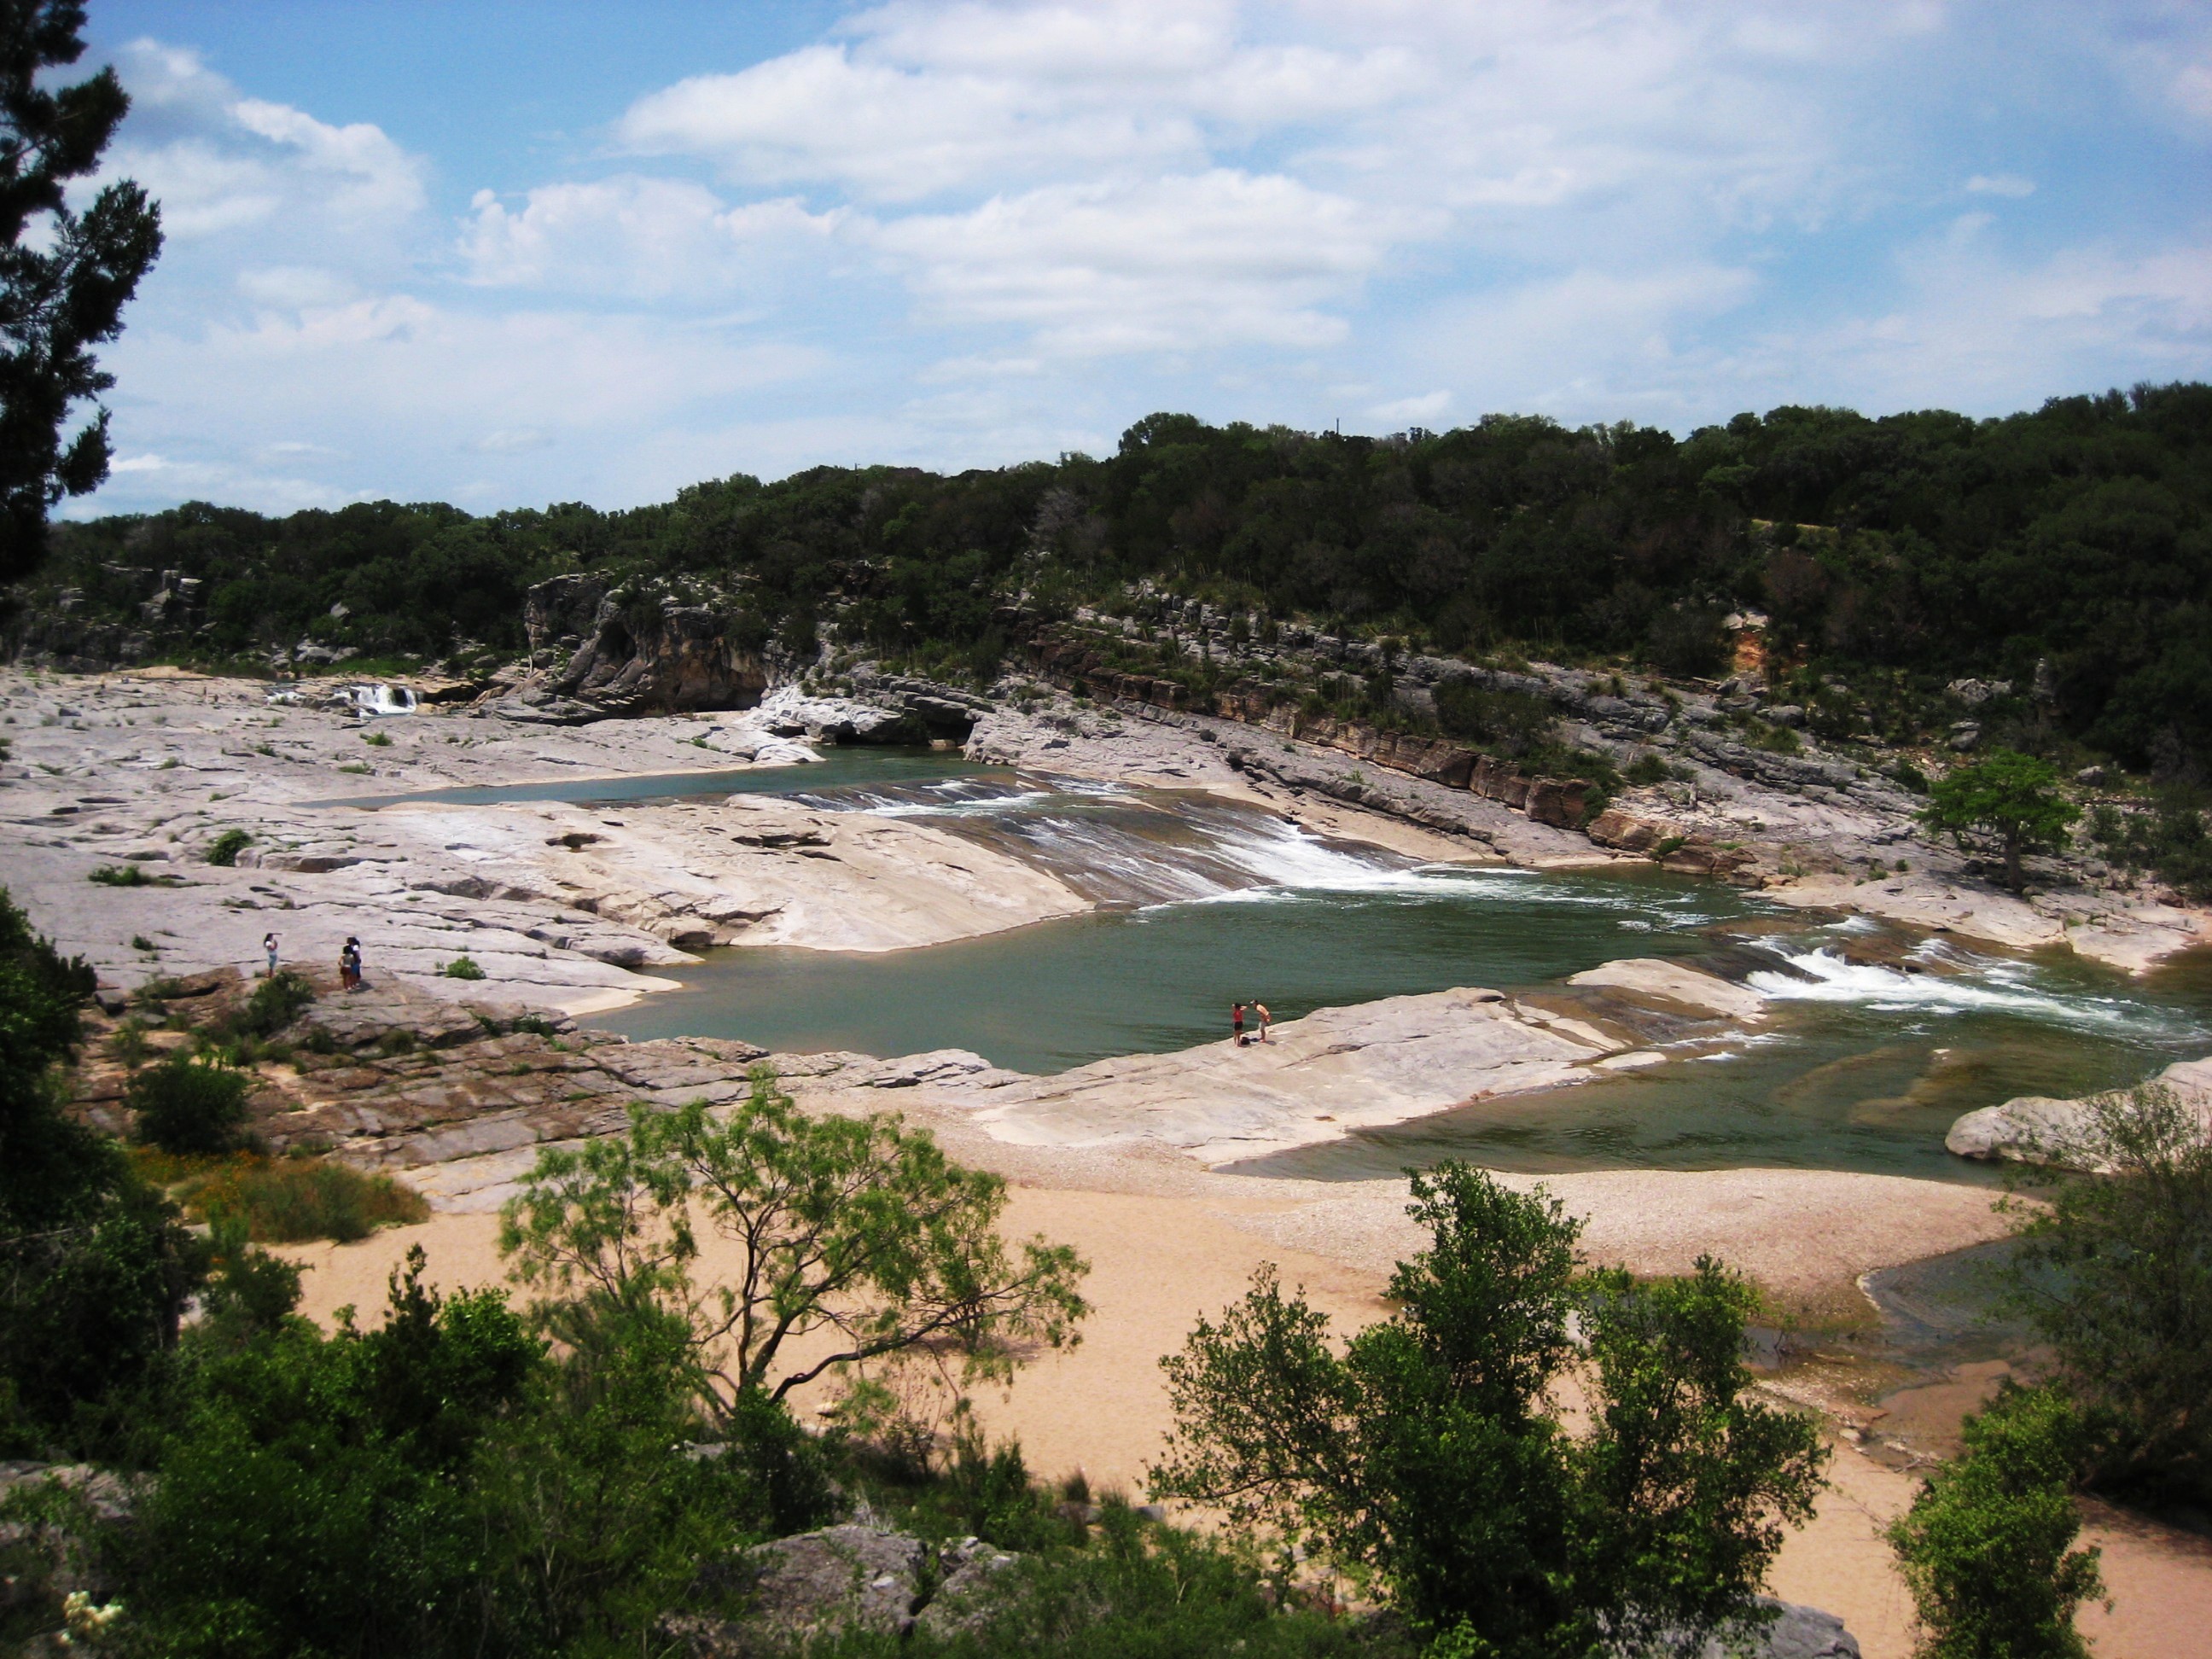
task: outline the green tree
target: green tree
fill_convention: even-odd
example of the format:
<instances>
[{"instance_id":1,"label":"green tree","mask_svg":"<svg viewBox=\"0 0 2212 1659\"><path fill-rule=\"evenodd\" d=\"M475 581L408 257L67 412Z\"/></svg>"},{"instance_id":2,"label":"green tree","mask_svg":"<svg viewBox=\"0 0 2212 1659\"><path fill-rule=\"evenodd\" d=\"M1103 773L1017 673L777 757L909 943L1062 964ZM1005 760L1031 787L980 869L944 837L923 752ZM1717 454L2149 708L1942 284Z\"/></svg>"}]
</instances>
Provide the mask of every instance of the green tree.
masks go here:
<instances>
[{"instance_id":1,"label":"green tree","mask_svg":"<svg viewBox=\"0 0 2212 1659\"><path fill-rule=\"evenodd\" d=\"M1951 834L1964 845L1970 833L1979 831L1995 836L2002 846L2007 884L2016 890L2024 884L2020 860L2026 852L2053 849L2063 844L2068 829L2079 815L2079 809L2057 793L2057 773L2048 763L2014 751L1999 750L1976 763L1957 767L1930 787L1929 805L1920 814L1923 823Z\"/></svg>"},{"instance_id":2,"label":"green tree","mask_svg":"<svg viewBox=\"0 0 2212 1659\"><path fill-rule=\"evenodd\" d=\"M67 204L70 183L92 174L130 103L112 67L73 85L53 86L46 71L76 63L83 52L84 7L70 0L0 0L0 583L21 578L44 552L46 514L64 495L88 494L108 476L108 414L104 409L64 443L63 431L75 406L113 386L113 377L100 369L90 348L117 337L123 309L162 247L158 208L136 183L122 179L105 185L81 215Z\"/></svg>"},{"instance_id":3,"label":"green tree","mask_svg":"<svg viewBox=\"0 0 2212 1659\"><path fill-rule=\"evenodd\" d=\"M134 1114L136 1133L140 1139L171 1153L216 1155L236 1149L246 1116L246 1100L251 1088L250 1075L213 1060L201 1060L179 1054L157 1066L144 1067L133 1077L125 1091L125 1106Z\"/></svg>"},{"instance_id":4,"label":"green tree","mask_svg":"<svg viewBox=\"0 0 2212 1659\"><path fill-rule=\"evenodd\" d=\"M1962 1455L1935 1474L1887 1534L1917 1603L1923 1632L1921 1659L2081 1659L2089 1650L2073 1623L2076 1608L2103 1589L2096 1550L2071 1548L2081 1525L2070 1490L2071 1464L2081 1446L2081 1425L2064 1396L2048 1389L2022 1389L2008 1386L1986 1410L1964 1422Z\"/></svg>"},{"instance_id":5,"label":"green tree","mask_svg":"<svg viewBox=\"0 0 2212 1659\"><path fill-rule=\"evenodd\" d=\"M178 1423L161 1449L159 1476L121 1547L137 1650L167 1656L410 1655L477 1650L463 1614L486 1552L468 1500L466 1474L487 1437L521 1402L543 1353L495 1291L441 1297L422 1284L424 1259L418 1247L392 1275L384 1323L373 1331L356 1328L349 1310L331 1337L286 1310L298 1283L264 1273L249 1279L186 1351Z\"/></svg>"},{"instance_id":6,"label":"green tree","mask_svg":"<svg viewBox=\"0 0 2212 1659\"><path fill-rule=\"evenodd\" d=\"M927 1133L906 1133L894 1116L809 1117L761 1070L750 1097L718 1124L701 1103L666 1114L634 1106L628 1134L543 1152L523 1191L503 1210L501 1243L520 1281L545 1292L551 1329L565 1337L563 1304L600 1317L659 1316L685 1333L702 1407L726 1418L753 1392L776 1400L832 1369L927 1359L964 1377L1009 1376L1029 1345L1072 1343L1086 1307L1076 1288L1087 1267L1072 1249L1034 1237L1011 1249L995 1229L1006 1200L1002 1179L950 1163ZM701 1287L692 1275L699 1249L695 1216L737 1251L729 1282ZM787 1360L787 1348L824 1332L806 1361Z\"/></svg>"},{"instance_id":7,"label":"green tree","mask_svg":"<svg viewBox=\"0 0 2212 1659\"><path fill-rule=\"evenodd\" d=\"M2091 1098L2087 1121L2059 1152L2081 1169L2033 1168L2014 1178L2047 1200L2033 1206L2009 1205L2022 1245L2014 1261L2012 1297L2051 1345L2060 1382L2084 1409L2090 1431L2087 1457L2095 1482L2149 1500L2212 1506L2212 1122L2168 1088L2154 1085Z\"/></svg>"},{"instance_id":8,"label":"green tree","mask_svg":"<svg viewBox=\"0 0 2212 1659\"><path fill-rule=\"evenodd\" d=\"M1743 1398L1742 1334L1754 1293L1708 1259L1684 1279L1642 1285L1619 1272L1581 1273L1575 1244L1580 1229L1555 1200L1508 1192L1481 1170L1450 1163L1413 1179L1412 1215L1431 1232L1432 1247L1396 1270L1389 1291L1400 1313L1335 1346L1327 1320L1263 1272L1243 1302L1196 1328L1182 1354L1164 1361L1177 1423L1166 1460L1152 1472L1154 1493L1222 1506L1239 1526L1267 1525L1317 1540L1342 1566L1373 1575L1386 1595L1419 1626L1462 1650L1507 1659L1580 1656L1608 1644L1693 1650L1711 1633L1757 1624L1756 1588L1788 1525L1809 1516L1823 1455L1814 1425ZM1571 1436L1554 1416L1548 1392L1576 1367L1575 1321L1587 1338L1591 1431Z\"/></svg>"},{"instance_id":9,"label":"green tree","mask_svg":"<svg viewBox=\"0 0 2212 1659\"><path fill-rule=\"evenodd\" d=\"M74 1055L94 975L81 960L63 960L0 889L0 1455L37 1455L58 1445L78 1449L102 1439L101 1409L144 1382L175 1340L180 1314L204 1273L204 1251L181 1224L176 1208L136 1176L118 1146L68 1118L60 1066Z\"/></svg>"}]
</instances>

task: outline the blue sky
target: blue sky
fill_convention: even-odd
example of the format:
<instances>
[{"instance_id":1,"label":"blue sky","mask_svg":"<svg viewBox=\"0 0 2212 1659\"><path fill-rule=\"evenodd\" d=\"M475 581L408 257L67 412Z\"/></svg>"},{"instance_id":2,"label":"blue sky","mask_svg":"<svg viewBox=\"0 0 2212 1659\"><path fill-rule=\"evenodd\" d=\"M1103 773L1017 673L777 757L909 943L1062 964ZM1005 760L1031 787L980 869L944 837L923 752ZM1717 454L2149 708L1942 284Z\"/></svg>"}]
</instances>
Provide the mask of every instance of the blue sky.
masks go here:
<instances>
[{"instance_id":1,"label":"blue sky","mask_svg":"<svg viewBox=\"0 0 2212 1659\"><path fill-rule=\"evenodd\" d=\"M1510 410L1689 428L1787 402L2001 413L2063 392L2212 374L2212 7L2142 1L1791 0L1791 4L1455 0L889 4L92 3L94 54L118 64L137 102L110 160L163 200L170 244L108 353L118 462L110 483L70 514L149 510L195 497L276 511L386 496L491 509L570 500L627 507L710 477L873 460L958 469L1112 447L1122 428L1152 410L1377 433Z\"/></svg>"}]
</instances>

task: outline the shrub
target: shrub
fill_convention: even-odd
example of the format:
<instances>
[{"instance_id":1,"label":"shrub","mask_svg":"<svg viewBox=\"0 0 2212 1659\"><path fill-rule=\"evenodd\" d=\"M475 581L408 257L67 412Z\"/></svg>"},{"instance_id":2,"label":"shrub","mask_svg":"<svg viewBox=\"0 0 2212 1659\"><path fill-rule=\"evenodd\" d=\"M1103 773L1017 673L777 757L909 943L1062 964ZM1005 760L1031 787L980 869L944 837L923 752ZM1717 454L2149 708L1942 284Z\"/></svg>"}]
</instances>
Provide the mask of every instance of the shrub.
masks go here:
<instances>
[{"instance_id":1,"label":"shrub","mask_svg":"<svg viewBox=\"0 0 2212 1659\"><path fill-rule=\"evenodd\" d=\"M380 747L388 747L392 745L392 740L387 732L373 730L363 734L363 741L371 746Z\"/></svg>"},{"instance_id":2,"label":"shrub","mask_svg":"<svg viewBox=\"0 0 2212 1659\"><path fill-rule=\"evenodd\" d=\"M2151 870L2193 901L2212 900L2212 833L2207 827L2208 796L2203 790L2176 784L2159 792L2150 811L2122 813L2106 805L2096 808L2090 833L2112 862L2128 870Z\"/></svg>"},{"instance_id":3,"label":"shrub","mask_svg":"<svg viewBox=\"0 0 2212 1659\"><path fill-rule=\"evenodd\" d=\"M198 1061L180 1054L160 1065L139 1070L125 1091L125 1104L136 1116L137 1138L169 1152L219 1154L236 1147L246 1115L245 1101L252 1085L248 1076L220 1064Z\"/></svg>"},{"instance_id":4,"label":"shrub","mask_svg":"<svg viewBox=\"0 0 2212 1659\"><path fill-rule=\"evenodd\" d=\"M312 1158L290 1158L275 1160L248 1155L187 1181L176 1194L187 1209L212 1221L228 1217L243 1223L252 1243L283 1243L326 1238L346 1243L366 1237L381 1225L416 1223L428 1218L428 1206L421 1195L384 1174L368 1175L344 1165Z\"/></svg>"},{"instance_id":5,"label":"shrub","mask_svg":"<svg viewBox=\"0 0 2212 1659\"><path fill-rule=\"evenodd\" d=\"M464 953L450 962L441 970L444 976L461 981L480 981L487 977L483 969L470 957Z\"/></svg>"},{"instance_id":6,"label":"shrub","mask_svg":"<svg viewBox=\"0 0 2212 1659\"><path fill-rule=\"evenodd\" d=\"M94 884L115 887L133 888L153 884L151 879L141 865L126 863L122 865L104 865L96 867L88 873L88 880Z\"/></svg>"},{"instance_id":7,"label":"shrub","mask_svg":"<svg viewBox=\"0 0 2212 1659\"><path fill-rule=\"evenodd\" d=\"M1509 1659L1666 1643L1681 1651L1758 1620L1754 1595L1789 1524L1808 1517L1824 1454L1814 1425L1744 1397L1743 1329L1756 1294L1707 1258L1685 1279L1638 1285L1622 1271L1578 1272L1578 1225L1555 1200L1509 1192L1482 1170L1452 1162L1413 1178L1411 1215L1431 1231L1432 1248L1399 1267L1388 1291L1399 1313L1338 1345L1325 1318L1263 1270L1243 1302L1197 1327L1181 1354L1164 1360L1177 1424L1166 1461L1151 1474L1155 1494L1224 1506L1233 1526L1316 1538L1345 1569L1372 1574L1415 1626L1470 1652ZM1571 1437L1555 1416L1550 1392L1575 1362L1577 1321L1588 1351L1591 1431Z\"/></svg>"},{"instance_id":8,"label":"shrub","mask_svg":"<svg viewBox=\"0 0 2212 1659\"><path fill-rule=\"evenodd\" d=\"M2082 1659L2088 1649L2072 1623L2078 1606L2102 1589L2096 1551L2070 1549L2081 1525L2069 1488L2072 1460L2081 1443L2081 1424L2063 1396L2047 1389L2021 1389L2008 1385L1986 1411L1965 1421L1963 1455L1935 1474L1888 1534L1919 1611L1922 1659Z\"/></svg>"},{"instance_id":9,"label":"shrub","mask_svg":"<svg viewBox=\"0 0 2212 1659\"><path fill-rule=\"evenodd\" d=\"M2051 1345L2058 1380L2083 1408L2091 1431L2087 1459L2094 1481L2136 1498L2212 1508L2212 1136L2197 1114L2167 1089L2154 1085L2091 1099L2088 1122L2066 1155L2107 1173L2031 1169L2014 1175L2014 1183L2043 1192L2048 1204L2013 1208L2018 1237L2012 1298Z\"/></svg>"},{"instance_id":10,"label":"shrub","mask_svg":"<svg viewBox=\"0 0 2212 1659\"><path fill-rule=\"evenodd\" d=\"M1673 775L1674 769L1656 752L1647 750L1639 756L1622 774L1628 783L1642 786L1650 786L1668 781Z\"/></svg>"},{"instance_id":11,"label":"shrub","mask_svg":"<svg viewBox=\"0 0 2212 1659\"><path fill-rule=\"evenodd\" d=\"M252 836L242 829L232 828L223 831L210 844L204 860L211 866L234 866L239 854L252 843Z\"/></svg>"},{"instance_id":12,"label":"shrub","mask_svg":"<svg viewBox=\"0 0 2212 1659\"><path fill-rule=\"evenodd\" d=\"M316 999L313 986L304 976L291 969L282 969L259 981L242 1007L228 1021L228 1030L243 1037L266 1039L292 1024Z\"/></svg>"}]
</instances>

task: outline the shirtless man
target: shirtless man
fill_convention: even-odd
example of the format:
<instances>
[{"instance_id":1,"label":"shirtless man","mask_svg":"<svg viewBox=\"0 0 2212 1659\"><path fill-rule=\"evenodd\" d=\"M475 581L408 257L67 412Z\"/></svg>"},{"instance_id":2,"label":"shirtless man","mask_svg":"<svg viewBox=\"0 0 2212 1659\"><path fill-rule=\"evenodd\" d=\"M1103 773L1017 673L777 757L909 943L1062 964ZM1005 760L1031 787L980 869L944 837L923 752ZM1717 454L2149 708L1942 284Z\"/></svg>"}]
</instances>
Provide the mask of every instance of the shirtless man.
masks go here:
<instances>
[{"instance_id":1,"label":"shirtless man","mask_svg":"<svg viewBox=\"0 0 2212 1659\"><path fill-rule=\"evenodd\" d=\"M1265 1005L1255 1000L1250 1005L1258 1025L1257 1041L1264 1044L1269 1041L1268 1033L1272 1020L1271 1013Z\"/></svg>"}]
</instances>

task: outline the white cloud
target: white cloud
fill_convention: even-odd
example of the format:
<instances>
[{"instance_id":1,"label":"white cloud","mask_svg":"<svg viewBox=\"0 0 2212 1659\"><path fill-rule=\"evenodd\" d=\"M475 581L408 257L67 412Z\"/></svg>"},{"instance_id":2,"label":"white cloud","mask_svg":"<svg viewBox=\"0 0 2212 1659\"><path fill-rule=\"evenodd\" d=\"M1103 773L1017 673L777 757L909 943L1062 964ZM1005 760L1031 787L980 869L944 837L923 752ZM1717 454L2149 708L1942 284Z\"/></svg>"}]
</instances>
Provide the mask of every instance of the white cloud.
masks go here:
<instances>
[{"instance_id":1,"label":"white cloud","mask_svg":"<svg viewBox=\"0 0 2212 1659\"><path fill-rule=\"evenodd\" d=\"M1390 427L1529 406L1573 420L1632 416L1683 426L1780 400L1948 404L1984 413L2074 386L2212 372L2202 217L2135 212L2144 182L2187 179L2212 102L2212 24L2165 0L1978 5L1951 0L1365 0L1357 8L1317 0L894 0L764 63L710 63L617 111L562 108L550 122L587 137L548 176L475 173L466 155L417 156L381 125L331 123L283 83L236 87L185 47L144 40L120 55L136 104L115 158L161 198L172 241L109 358L123 466L101 501L141 507L191 493L271 506L384 493L494 506L529 499L650 500L700 476L873 459L965 466L1102 444L1146 408L1324 424L1341 410ZM2110 216L2093 226L2082 204L2109 179ZM2069 133L2063 175L2028 176ZM433 204L437 183L500 189Z\"/></svg>"},{"instance_id":2,"label":"white cloud","mask_svg":"<svg viewBox=\"0 0 2212 1659\"><path fill-rule=\"evenodd\" d=\"M1055 185L988 202L967 214L908 216L878 227L875 242L903 262L929 315L952 322L1027 325L1046 350L1079 356L1119 351L1202 349L1255 343L1310 347L1342 338L1346 324L1324 307L1354 295L1395 240L1423 228L1405 215L1373 211L1346 198L1316 191L1290 178L1217 170L1125 187Z\"/></svg>"},{"instance_id":3,"label":"white cloud","mask_svg":"<svg viewBox=\"0 0 2212 1659\"><path fill-rule=\"evenodd\" d=\"M520 286L622 295L633 300L721 292L759 279L763 263L787 260L795 243L821 245L835 232L842 211L811 215L796 199L784 198L728 208L713 192L690 182L631 175L602 181L550 185L530 190L520 209L512 210L489 191L478 191L459 246L471 282L489 286Z\"/></svg>"},{"instance_id":4,"label":"white cloud","mask_svg":"<svg viewBox=\"0 0 2212 1659\"><path fill-rule=\"evenodd\" d=\"M332 232L380 234L417 214L425 206L424 165L371 123L332 126L286 104L240 96L230 82L206 68L196 52L142 40L120 52L118 67L137 112L108 158L102 177L132 176L161 204L165 232L190 242L242 230L308 241Z\"/></svg>"},{"instance_id":5,"label":"white cloud","mask_svg":"<svg viewBox=\"0 0 2212 1659\"><path fill-rule=\"evenodd\" d=\"M1440 419L1449 408L1453 400L1449 390L1437 390L1428 393L1373 405L1365 411L1370 417L1387 422L1425 422Z\"/></svg>"}]
</instances>

